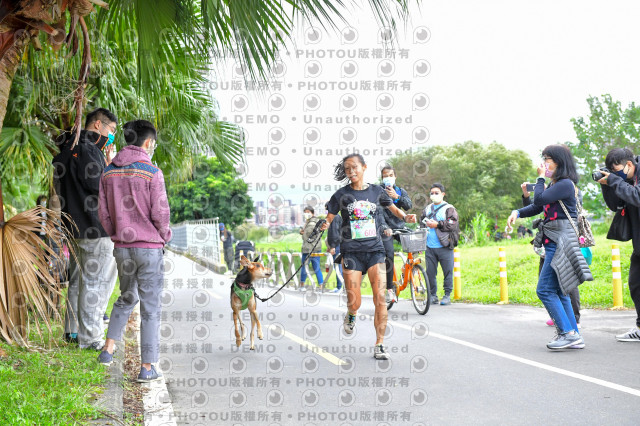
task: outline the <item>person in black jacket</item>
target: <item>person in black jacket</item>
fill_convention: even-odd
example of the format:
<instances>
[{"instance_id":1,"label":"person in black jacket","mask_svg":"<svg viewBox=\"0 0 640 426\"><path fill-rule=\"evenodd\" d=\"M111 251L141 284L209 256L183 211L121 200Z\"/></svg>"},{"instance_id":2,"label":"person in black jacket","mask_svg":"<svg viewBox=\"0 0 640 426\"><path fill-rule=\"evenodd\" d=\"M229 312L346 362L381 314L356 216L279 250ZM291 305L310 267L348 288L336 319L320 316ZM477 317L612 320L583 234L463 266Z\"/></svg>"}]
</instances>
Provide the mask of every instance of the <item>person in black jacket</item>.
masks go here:
<instances>
[{"instance_id":1,"label":"person in black jacket","mask_svg":"<svg viewBox=\"0 0 640 426\"><path fill-rule=\"evenodd\" d=\"M387 290L386 295L386 302L396 302L397 298L393 280L394 270L394 248L392 234L393 229L401 229L405 227L405 223L394 215L389 209L383 209L385 223L389 227L384 231L384 235L382 238L385 251L386 261L386 274L387 280L386 284ZM390 197L397 208L407 211L413 207L412 202L406 191L395 184L396 176L394 168L389 165L385 165L381 170L382 186L387 195ZM399 240L399 236L395 237Z\"/></svg>"},{"instance_id":2,"label":"person in black jacket","mask_svg":"<svg viewBox=\"0 0 640 426\"><path fill-rule=\"evenodd\" d=\"M612 150L607 154L605 164L612 173L602 172L604 177L597 182L601 184L603 197L610 210L616 211L619 206L626 206L626 211L631 225L632 233L633 250L630 260L628 283L631 297L634 303L637 314L636 325L625 333L616 336L617 340L623 342L640 342L640 187L638 187L639 171L637 166L640 156L635 156L631 150L618 148Z\"/></svg>"},{"instance_id":3,"label":"person in black jacket","mask_svg":"<svg viewBox=\"0 0 640 426\"><path fill-rule=\"evenodd\" d=\"M104 325L103 318L107 304L117 278L117 270L113 252L113 244L100 223L98 216L98 200L101 174L110 161L110 153L106 158L102 150L106 148L111 151L117 123L116 116L104 108L98 108L86 116L85 130L81 131L77 145L71 149L76 134L66 133L59 140L60 153L53 158L55 192L59 197L62 211L68 214L74 223L63 217L63 222L73 236L76 257L71 256L69 268L70 275L65 320L65 340L79 343L79 347L100 350L104 344Z\"/></svg>"}]
</instances>

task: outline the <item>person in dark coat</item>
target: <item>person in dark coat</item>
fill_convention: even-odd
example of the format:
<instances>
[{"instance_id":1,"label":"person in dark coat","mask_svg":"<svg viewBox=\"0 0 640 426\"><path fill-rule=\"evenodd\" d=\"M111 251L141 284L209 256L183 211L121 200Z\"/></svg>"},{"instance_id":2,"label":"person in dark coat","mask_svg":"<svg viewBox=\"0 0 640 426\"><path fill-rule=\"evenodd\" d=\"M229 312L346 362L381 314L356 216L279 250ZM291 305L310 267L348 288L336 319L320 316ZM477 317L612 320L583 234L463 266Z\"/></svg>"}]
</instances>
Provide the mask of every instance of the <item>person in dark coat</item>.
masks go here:
<instances>
[{"instance_id":1,"label":"person in dark coat","mask_svg":"<svg viewBox=\"0 0 640 426\"><path fill-rule=\"evenodd\" d=\"M227 266L228 272L233 273L234 255L234 244L235 240L231 232L226 228L224 223L219 223L220 237L223 243L224 255L224 259Z\"/></svg>"},{"instance_id":2,"label":"person in dark coat","mask_svg":"<svg viewBox=\"0 0 640 426\"><path fill-rule=\"evenodd\" d=\"M69 268L70 277L67 298L67 311L65 317L65 340L79 343L79 347L100 350L104 343L104 316L106 307L117 278L117 269L113 253L114 245L102 226L98 216L98 204L100 181L104 169L110 162L117 120L114 114L102 107L88 114L86 118L85 129L81 131L77 145L72 148L75 134L66 133L59 140L60 153L53 158L55 191L60 201L62 211L70 216L75 225L63 215L63 223L73 235L76 256L71 256ZM109 151L107 157L103 152L104 148Z\"/></svg>"},{"instance_id":3,"label":"person in dark coat","mask_svg":"<svg viewBox=\"0 0 640 426\"><path fill-rule=\"evenodd\" d=\"M386 259L386 274L387 280L386 284L387 290L386 295L386 302L397 301L397 297L393 282L394 268L394 250L393 239L391 236L393 230L405 228L405 223L394 215L389 209L383 209L384 217L387 228L384 232L383 241ZM389 165L385 165L381 170L382 186L386 193L392 200L396 207L405 211L409 211L413 207L412 202L407 192L396 184L396 176L394 168ZM395 237L399 242L399 236Z\"/></svg>"},{"instance_id":4,"label":"person in dark coat","mask_svg":"<svg viewBox=\"0 0 640 426\"><path fill-rule=\"evenodd\" d=\"M612 173L602 171L603 177L597 182L601 184L603 197L609 209L615 211L620 207L624 207L629 219L632 231L633 250L630 261L628 284L631 297L634 303L637 314L636 325L625 333L616 336L617 340L623 342L640 342L640 188L638 182L640 175L638 168L639 156L635 156L631 150L618 148L608 152L605 162L606 166Z\"/></svg>"}]
</instances>

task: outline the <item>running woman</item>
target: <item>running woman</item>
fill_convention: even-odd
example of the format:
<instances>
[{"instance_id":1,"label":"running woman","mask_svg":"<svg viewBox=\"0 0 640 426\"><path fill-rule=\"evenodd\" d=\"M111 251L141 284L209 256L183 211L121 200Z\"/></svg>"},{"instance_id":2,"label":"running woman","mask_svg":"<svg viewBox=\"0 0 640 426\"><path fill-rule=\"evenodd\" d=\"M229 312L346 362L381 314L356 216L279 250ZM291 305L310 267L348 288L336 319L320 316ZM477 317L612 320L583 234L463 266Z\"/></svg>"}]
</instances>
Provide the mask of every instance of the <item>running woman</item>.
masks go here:
<instances>
[{"instance_id":1,"label":"running woman","mask_svg":"<svg viewBox=\"0 0 640 426\"><path fill-rule=\"evenodd\" d=\"M360 285L363 274L367 273L372 289L375 309L374 322L376 333L376 343L374 349L374 358L383 360L391 358L383 345L387 321L387 312L385 300L386 280L385 251L380 234L385 225L381 208L387 208L397 217L408 223L416 223L416 216L412 214L408 215L397 208L381 186L364 183L363 177L367 167L363 157L359 154L349 154L335 167L334 176L335 180L341 182L349 180L350 184L344 186L334 193L328 203L328 213L322 230L327 229L338 212L342 219L342 230L343 239L341 246L348 309L343 325L346 334L353 334L357 312L361 305L361 290Z\"/></svg>"}]
</instances>

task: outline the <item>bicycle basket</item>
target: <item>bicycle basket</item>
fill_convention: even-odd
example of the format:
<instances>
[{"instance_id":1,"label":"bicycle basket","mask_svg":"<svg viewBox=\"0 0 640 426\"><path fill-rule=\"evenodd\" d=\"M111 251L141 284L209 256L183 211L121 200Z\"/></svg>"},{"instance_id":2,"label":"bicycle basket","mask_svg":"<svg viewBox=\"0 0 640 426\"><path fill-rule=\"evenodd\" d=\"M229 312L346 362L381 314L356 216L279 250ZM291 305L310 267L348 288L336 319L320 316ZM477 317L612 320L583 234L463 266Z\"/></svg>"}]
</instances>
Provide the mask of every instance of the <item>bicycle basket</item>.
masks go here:
<instances>
[{"instance_id":1,"label":"bicycle basket","mask_svg":"<svg viewBox=\"0 0 640 426\"><path fill-rule=\"evenodd\" d=\"M421 252L426 250L426 245L428 230L426 229L418 229L412 233L400 234L400 239L403 251L409 253Z\"/></svg>"}]
</instances>

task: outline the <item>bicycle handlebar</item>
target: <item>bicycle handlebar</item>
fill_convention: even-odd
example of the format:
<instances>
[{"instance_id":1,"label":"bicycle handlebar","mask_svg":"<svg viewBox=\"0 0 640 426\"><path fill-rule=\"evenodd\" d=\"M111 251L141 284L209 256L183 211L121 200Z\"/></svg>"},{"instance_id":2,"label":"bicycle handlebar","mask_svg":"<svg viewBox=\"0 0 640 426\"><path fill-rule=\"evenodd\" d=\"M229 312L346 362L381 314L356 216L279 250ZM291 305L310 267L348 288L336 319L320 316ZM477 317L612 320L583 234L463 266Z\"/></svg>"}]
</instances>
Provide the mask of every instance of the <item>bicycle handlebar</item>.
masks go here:
<instances>
[{"instance_id":1,"label":"bicycle handlebar","mask_svg":"<svg viewBox=\"0 0 640 426\"><path fill-rule=\"evenodd\" d=\"M392 229L392 235L407 234L415 232L408 228L401 228L399 229Z\"/></svg>"}]
</instances>

